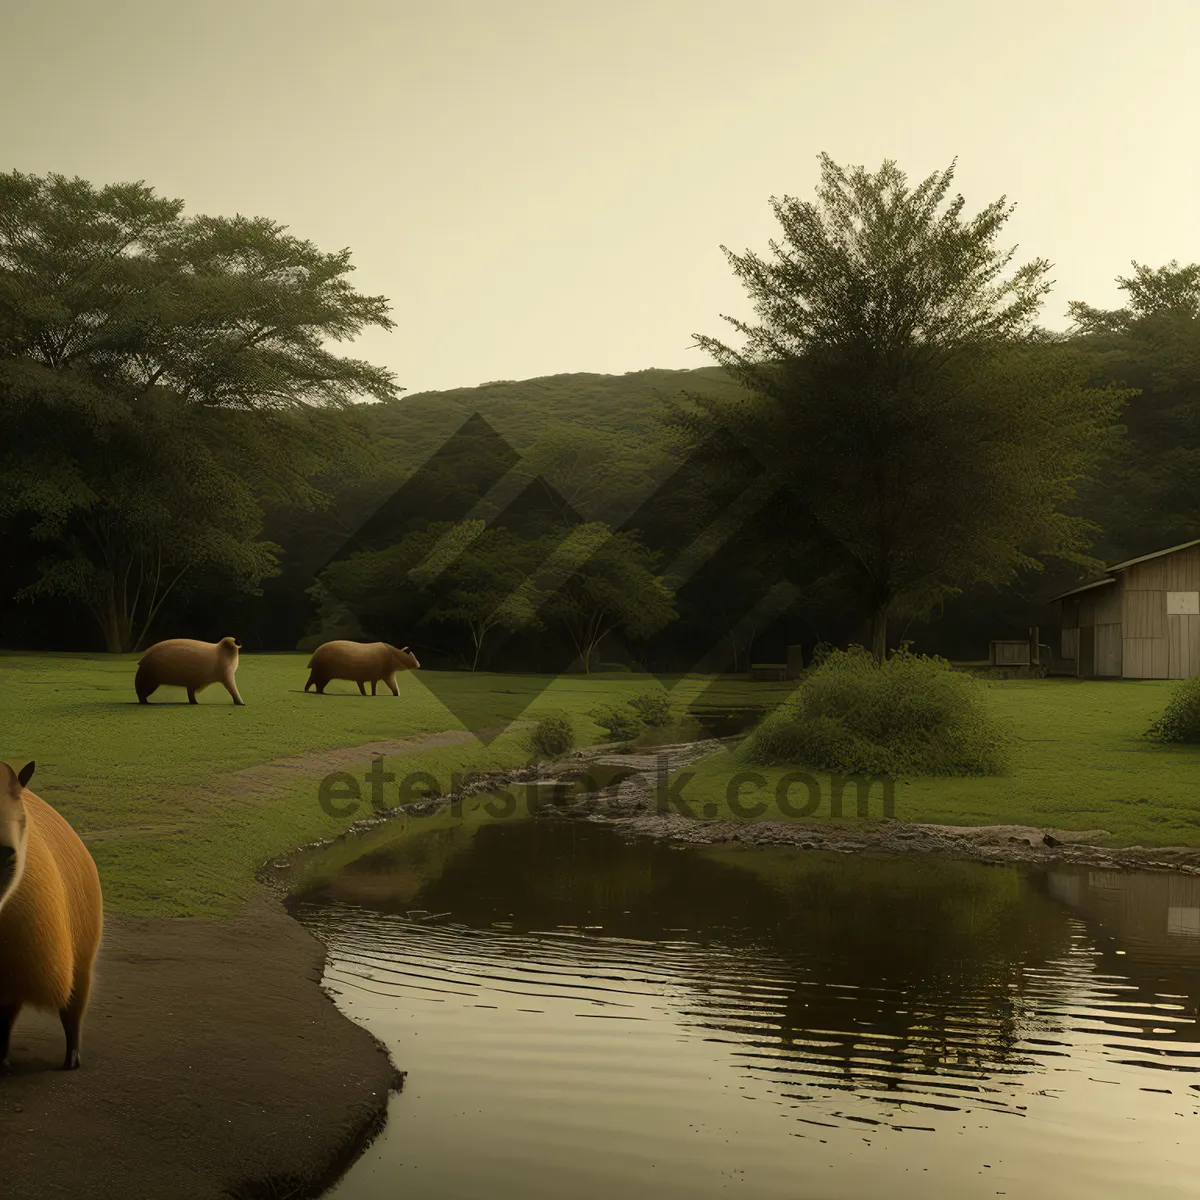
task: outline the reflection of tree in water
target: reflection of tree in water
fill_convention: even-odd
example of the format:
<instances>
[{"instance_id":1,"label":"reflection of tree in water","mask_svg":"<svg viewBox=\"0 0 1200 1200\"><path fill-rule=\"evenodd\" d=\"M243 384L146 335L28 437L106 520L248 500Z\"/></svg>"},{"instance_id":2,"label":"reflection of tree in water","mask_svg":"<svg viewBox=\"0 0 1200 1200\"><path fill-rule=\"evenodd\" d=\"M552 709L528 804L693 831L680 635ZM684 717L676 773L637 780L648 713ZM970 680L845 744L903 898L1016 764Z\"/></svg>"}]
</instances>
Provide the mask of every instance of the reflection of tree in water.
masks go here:
<instances>
[{"instance_id":1,"label":"reflection of tree in water","mask_svg":"<svg viewBox=\"0 0 1200 1200\"><path fill-rule=\"evenodd\" d=\"M454 921L481 929L503 920L518 934L569 926L601 926L606 936L656 942L666 965L671 943L689 942L689 953L671 961L697 1002L683 1015L716 1039L734 1041L764 1069L788 1068L831 1085L896 1087L902 1075L934 1072L945 1080L1022 1070L1014 1054L1027 1001L1022 992L1022 967L1061 955L1069 940L1068 920L1056 903L1026 886L1016 869L920 860L886 861L775 849L683 851L648 841L624 843L608 829L572 823L516 821L482 827L467 838L457 828L406 838L349 864L306 900L335 899L388 914L415 909L452 913Z\"/></svg>"},{"instance_id":2,"label":"reflection of tree in water","mask_svg":"<svg viewBox=\"0 0 1200 1200\"><path fill-rule=\"evenodd\" d=\"M327 873L317 864L310 865L310 881L288 901L291 907L334 902L352 905L382 914L401 914L417 907L417 898L424 887L443 872L454 857L465 853L471 844L471 831L459 824L435 830L412 832L410 827L399 839L390 830L385 832L383 845L373 846Z\"/></svg>"},{"instance_id":3,"label":"reflection of tree in water","mask_svg":"<svg viewBox=\"0 0 1200 1200\"><path fill-rule=\"evenodd\" d=\"M883 860L844 856L833 859L777 848L714 854L762 880L772 893L771 949L802 969L778 1020L778 1034L790 1059L799 1060L834 1086L836 1070L843 1080L897 1088L901 1075L932 1074L969 1079L1023 1071L1015 1049L1023 1034L1029 1001L1024 988L1024 968L1058 956L1068 946L1069 926L1059 908L1031 890L1015 869L939 860Z\"/></svg>"}]
</instances>

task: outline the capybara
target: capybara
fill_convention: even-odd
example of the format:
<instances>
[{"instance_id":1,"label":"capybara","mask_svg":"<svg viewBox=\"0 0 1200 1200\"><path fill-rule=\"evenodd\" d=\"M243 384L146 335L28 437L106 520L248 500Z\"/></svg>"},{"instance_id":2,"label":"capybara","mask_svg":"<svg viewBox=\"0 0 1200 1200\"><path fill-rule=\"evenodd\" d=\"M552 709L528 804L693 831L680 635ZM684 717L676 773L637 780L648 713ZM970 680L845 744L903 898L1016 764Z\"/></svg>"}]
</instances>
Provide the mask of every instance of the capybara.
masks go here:
<instances>
[{"instance_id":1,"label":"capybara","mask_svg":"<svg viewBox=\"0 0 1200 1200\"><path fill-rule=\"evenodd\" d=\"M64 1071L80 1067L81 1026L88 1002L94 965L103 928L103 899L96 865L80 838L62 816L26 787L35 769L32 761L17 774L6 763L0 763L0 1068L7 1067L11 1030L23 1006L59 1013L67 1041Z\"/></svg>"},{"instance_id":2,"label":"capybara","mask_svg":"<svg viewBox=\"0 0 1200 1200\"><path fill-rule=\"evenodd\" d=\"M154 644L144 654L139 663L135 679L135 689L140 703L145 704L156 689L163 685L186 688L189 704L197 704L196 693L211 684L220 683L229 692L235 705L245 704L238 692L234 677L238 667L240 644L232 637L225 637L220 642L212 643L189 639L171 639Z\"/></svg>"},{"instance_id":3,"label":"capybara","mask_svg":"<svg viewBox=\"0 0 1200 1200\"><path fill-rule=\"evenodd\" d=\"M379 681L386 682L394 696L399 694L395 678L396 671L416 669L421 665L408 647L398 648L383 642L365 644L346 640L336 640L322 644L313 654L309 662L310 676L305 686L306 693L314 685L318 694L322 694L327 683L334 679L355 681L361 694L366 695L365 683L371 683L371 695L376 695Z\"/></svg>"}]
</instances>

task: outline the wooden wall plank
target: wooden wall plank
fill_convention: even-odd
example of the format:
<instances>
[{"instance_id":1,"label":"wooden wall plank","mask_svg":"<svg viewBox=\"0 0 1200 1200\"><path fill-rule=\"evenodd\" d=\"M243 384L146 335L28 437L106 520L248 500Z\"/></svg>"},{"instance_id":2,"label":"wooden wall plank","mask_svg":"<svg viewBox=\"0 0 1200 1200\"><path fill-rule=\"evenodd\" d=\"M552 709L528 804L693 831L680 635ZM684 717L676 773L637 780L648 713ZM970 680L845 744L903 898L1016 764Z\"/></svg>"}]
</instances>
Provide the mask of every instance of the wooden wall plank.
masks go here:
<instances>
[{"instance_id":1,"label":"wooden wall plank","mask_svg":"<svg viewBox=\"0 0 1200 1200\"><path fill-rule=\"evenodd\" d=\"M1123 618L1124 636L1134 638L1167 638L1167 632L1165 591L1137 590L1126 589L1124 593Z\"/></svg>"},{"instance_id":2,"label":"wooden wall plank","mask_svg":"<svg viewBox=\"0 0 1200 1200\"><path fill-rule=\"evenodd\" d=\"M1095 675L1103 677L1120 677L1122 673L1122 626L1118 623L1108 623L1095 626Z\"/></svg>"}]
</instances>

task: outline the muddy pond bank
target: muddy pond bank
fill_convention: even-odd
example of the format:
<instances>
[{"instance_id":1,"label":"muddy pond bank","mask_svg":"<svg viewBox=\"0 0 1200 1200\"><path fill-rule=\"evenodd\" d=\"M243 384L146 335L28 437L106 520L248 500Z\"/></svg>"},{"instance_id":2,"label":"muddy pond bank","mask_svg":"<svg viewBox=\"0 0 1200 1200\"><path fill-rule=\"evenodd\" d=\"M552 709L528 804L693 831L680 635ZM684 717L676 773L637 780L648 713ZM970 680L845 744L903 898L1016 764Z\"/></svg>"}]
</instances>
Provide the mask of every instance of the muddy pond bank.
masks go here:
<instances>
[{"instance_id":1,"label":"muddy pond bank","mask_svg":"<svg viewBox=\"0 0 1200 1200\"><path fill-rule=\"evenodd\" d=\"M140 1195L195 1200L315 1197L333 1183L367 1146L385 1121L389 1091L401 1083L383 1045L340 1013L321 988L326 950L271 901L259 901L234 920L110 917L98 965L96 989L84 1036L82 1070L60 1073L62 1034L56 1018L23 1014L13 1035L12 1073L0 1080L0 1176L5 1196L119 1200Z\"/></svg>"}]
</instances>

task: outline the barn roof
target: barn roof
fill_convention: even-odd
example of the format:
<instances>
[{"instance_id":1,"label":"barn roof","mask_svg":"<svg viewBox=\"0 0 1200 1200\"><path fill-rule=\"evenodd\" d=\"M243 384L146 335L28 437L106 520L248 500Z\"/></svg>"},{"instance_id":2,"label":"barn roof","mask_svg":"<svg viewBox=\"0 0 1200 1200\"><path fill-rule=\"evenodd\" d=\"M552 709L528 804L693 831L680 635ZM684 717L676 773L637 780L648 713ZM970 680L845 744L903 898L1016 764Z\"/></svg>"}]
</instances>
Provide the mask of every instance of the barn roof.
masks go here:
<instances>
[{"instance_id":1,"label":"barn roof","mask_svg":"<svg viewBox=\"0 0 1200 1200\"><path fill-rule=\"evenodd\" d=\"M1128 560L1109 567L1108 571L1117 571L1159 557L1171 554L1200 544L1200 539L1196 539L1175 546Z\"/></svg>"},{"instance_id":2,"label":"barn roof","mask_svg":"<svg viewBox=\"0 0 1200 1200\"><path fill-rule=\"evenodd\" d=\"M1106 568L1111 574L1138 564L1177 552L1200 544L1200 538L1115 564ZM1088 583L1052 597L1047 603L1054 603L1081 593L1116 582L1115 578L1111 576Z\"/></svg>"},{"instance_id":3,"label":"barn roof","mask_svg":"<svg viewBox=\"0 0 1200 1200\"><path fill-rule=\"evenodd\" d=\"M1111 578L1106 578L1080 586L1051 598L1047 603L1053 603L1090 590L1115 583L1115 579Z\"/></svg>"}]
</instances>

